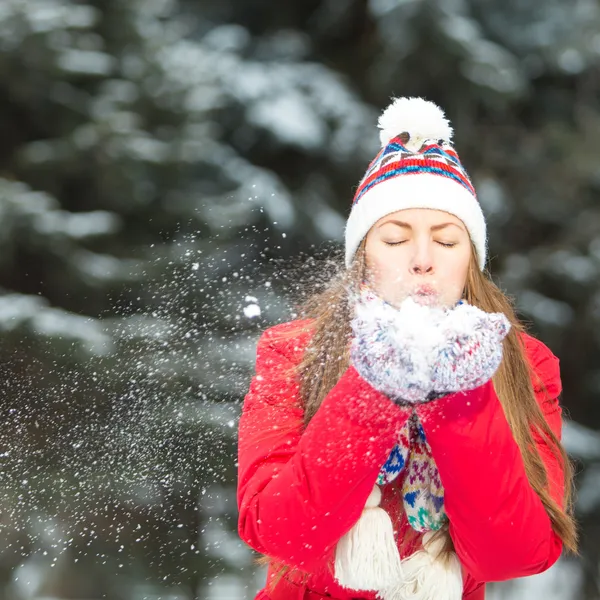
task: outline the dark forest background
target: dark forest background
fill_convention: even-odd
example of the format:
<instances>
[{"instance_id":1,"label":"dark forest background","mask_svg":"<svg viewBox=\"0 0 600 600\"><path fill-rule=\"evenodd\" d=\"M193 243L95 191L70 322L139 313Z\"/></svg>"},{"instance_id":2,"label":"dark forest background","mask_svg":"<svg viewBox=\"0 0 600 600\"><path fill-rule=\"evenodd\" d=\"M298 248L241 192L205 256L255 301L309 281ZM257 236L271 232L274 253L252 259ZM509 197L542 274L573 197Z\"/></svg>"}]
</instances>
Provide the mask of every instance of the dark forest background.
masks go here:
<instances>
[{"instance_id":1,"label":"dark forest background","mask_svg":"<svg viewBox=\"0 0 600 600\"><path fill-rule=\"evenodd\" d=\"M392 96L419 95L441 104L454 125L456 147L473 179L489 222L492 275L516 300L521 315L562 360L565 443L578 467L578 516L582 530L582 557L562 560L544 576L491 587L490 598L600 599L600 6L597 0L242 0L3 0L0 4L0 338L0 598L187 598L251 600L265 578L236 534L236 428L240 405L253 371L255 341L265 326L292 318L296 300L340 265L339 252L353 191L378 146L376 117Z\"/></svg>"}]
</instances>

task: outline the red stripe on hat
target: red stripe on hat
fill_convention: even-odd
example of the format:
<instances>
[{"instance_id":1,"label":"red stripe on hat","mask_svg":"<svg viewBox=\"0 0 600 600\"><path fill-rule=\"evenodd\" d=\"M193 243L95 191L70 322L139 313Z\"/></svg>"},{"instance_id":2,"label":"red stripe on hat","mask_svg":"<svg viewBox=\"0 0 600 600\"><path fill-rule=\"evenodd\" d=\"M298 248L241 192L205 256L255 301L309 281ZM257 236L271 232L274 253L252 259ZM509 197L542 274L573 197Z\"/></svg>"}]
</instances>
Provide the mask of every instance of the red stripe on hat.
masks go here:
<instances>
[{"instance_id":1,"label":"red stripe on hat","mask_svg":"<svg viewBox=\"0 0 600 600\"><path fill-rule=\"evenodd\" d=\"M360 185L355 194L355 199L359 196L364 188L368 186L384 174L394 170L412 166L425 168L430 167L445 171L460 179L475 197L475 191L469 178L461 170L451 166L441 160L432 159L423 157L419 159L411 158L402 159L388 163L382 168L376 170L364 181ZM412 176L420 173L408 173Z\"/></svg>"}]
</instances>

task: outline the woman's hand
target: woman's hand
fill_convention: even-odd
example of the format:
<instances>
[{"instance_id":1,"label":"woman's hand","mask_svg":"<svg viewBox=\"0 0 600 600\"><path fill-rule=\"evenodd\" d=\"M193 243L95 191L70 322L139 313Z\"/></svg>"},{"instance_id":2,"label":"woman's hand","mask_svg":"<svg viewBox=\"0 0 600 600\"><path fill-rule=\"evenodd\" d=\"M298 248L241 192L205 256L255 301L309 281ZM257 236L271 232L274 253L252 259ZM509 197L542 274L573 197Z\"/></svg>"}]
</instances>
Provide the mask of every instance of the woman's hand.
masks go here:
<instances>
[{"instance_id":1,"label":"woman's hand","mask_svg":"<svg viewBox=\"0 0 600 600\"><path fill-rule=\"evenodd\" d=\"M435 348L440 346L444 341L436 324L442 319L444 312L440 309L433 309L419 305L410 300L405 301L400 309L396 309L367 289L362 291L354 307L354 317L350 323L354 335L350 349L351 362L361 376L375 388L383 393L398 404L414 404L427 401L432 391L432 358L436 356Z\"/></svg>"},{"instance_id":2,"label":"woman's hand","mask_svg":"<svg viewBox=\"0 0 600 600\"><path fill-rule=\"evenodd\" d=\"M445 341L440 347L432 367L432 391L438 395L474 389L489 381L500 365L503 354L502 341L512 327L503 313L487 313L474 306L463 303L447 313L441 324L442 334Z\"/></svg>"},{"instance_id":3,"label":"woman's hand","mask_svg":"<svg viewBox=\"0 0 600 600\"><path fill-rule=\"evenodd\" d=\"M398 404L416 404L430 401L450 393L470 390L485 384L494 374L502 361L502 341L510 329L510 323L502 313L488 313L464 302L451 310L420 305L407 298L398 310L367 288L362 291L355 304L351 325L353 336L350 352L351 362L363 379Z\"/></svg>"}]
</instances>

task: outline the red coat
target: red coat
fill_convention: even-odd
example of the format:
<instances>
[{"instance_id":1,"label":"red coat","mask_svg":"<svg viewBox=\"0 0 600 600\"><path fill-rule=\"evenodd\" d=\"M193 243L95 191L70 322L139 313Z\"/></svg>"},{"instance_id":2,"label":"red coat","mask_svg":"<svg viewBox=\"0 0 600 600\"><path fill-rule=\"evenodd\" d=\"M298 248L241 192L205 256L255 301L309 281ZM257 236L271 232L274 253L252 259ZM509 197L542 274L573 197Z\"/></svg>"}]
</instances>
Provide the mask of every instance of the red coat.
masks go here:
<instances>
[{"instance_id":1,"label":"red coat","mask_svg":"<svg viewBox=\"0 0 600 600\"><path fill-rule=\"evenodd\" d=\"M291 322L267 329L258 341L256 371L244 403L239 425L237 498L239 513L238 531L243 541L259 552L311 573L306 585L299 584L297 575L285 577L269 595L262 589L255 598L276 600L375 599L375 592L350 591L337 584L326 564L332 564L336 543L358 520L380 469L395 444L398 431L410 415L410 409L399 407L361 378L353 366L349 367L326 397L304 431L298 385L289 372L300 359L310 334L275 341L272 334L289 331ZM474 390L450 395L417 408L445 490L445 509L450 521L450 533L463 568L464 599L483 600L486 582L505 580L539 573L550 567L559 557L562 547L541 501L528 482L521 456L491 382ZM533 378L537 398L554 433L560 437L561 423L559 361L542 342L523 334L528 359L548 392ZM400 477L383 487L381 506L389 512L394 523L399 515L398 539L402 539L408 526L405 516L401 514ZM547 467L551 495L562 505L564 485L561 465L540 437L534 437ZM268 569L267 580L273 576L273 569Z\"/></svg>"}]
</instances>

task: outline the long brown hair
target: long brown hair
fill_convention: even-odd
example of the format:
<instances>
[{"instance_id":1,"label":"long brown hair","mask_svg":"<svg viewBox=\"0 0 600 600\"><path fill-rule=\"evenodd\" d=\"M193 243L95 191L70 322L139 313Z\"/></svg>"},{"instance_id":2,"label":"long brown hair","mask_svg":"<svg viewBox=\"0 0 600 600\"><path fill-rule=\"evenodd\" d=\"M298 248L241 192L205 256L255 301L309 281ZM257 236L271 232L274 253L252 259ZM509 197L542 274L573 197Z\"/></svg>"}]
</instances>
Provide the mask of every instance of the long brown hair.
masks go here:
<instances>
[{"instance_id":1,"label":"long brown hair","mask_svg":"<svg viewBox=\"0 0 600 600\"><path fill-rule=\"evenodd\" d=\"M503 360L492 381L513 435L520 449L529 483L540 498L550 518L553 529L569 552L577 554L577 530L573 515L573 467L560 441L548 425L535 396L532 378L536 376L531 369L519 336L525 328L516 315L512 302L494 283L487 272L482 272L477 265L475 248L473 246L464 295L466 302L488 312L503 312L513 325L503 344ZM305 426L316 413L323 400L349 366L348 343L351 334L348 295L366 276L366 244L363 238L351 267L335 276L324 290L314 293L298 310L299 316L309 320L311 337L302 359L292 374L299 378L300 399L304 409ZM546 469L534 440L534 433L543 439L560 462L564 471L565 490L562 507L550 496ZM278 572L269 585L273 588L291 568L264 555L255 560L260 566L272 563ZM446 537L446 557L454 549L446 526L437 533ZM296 335L299 331L291 331L288 335Z\"/></svg>"}]
</instances>

